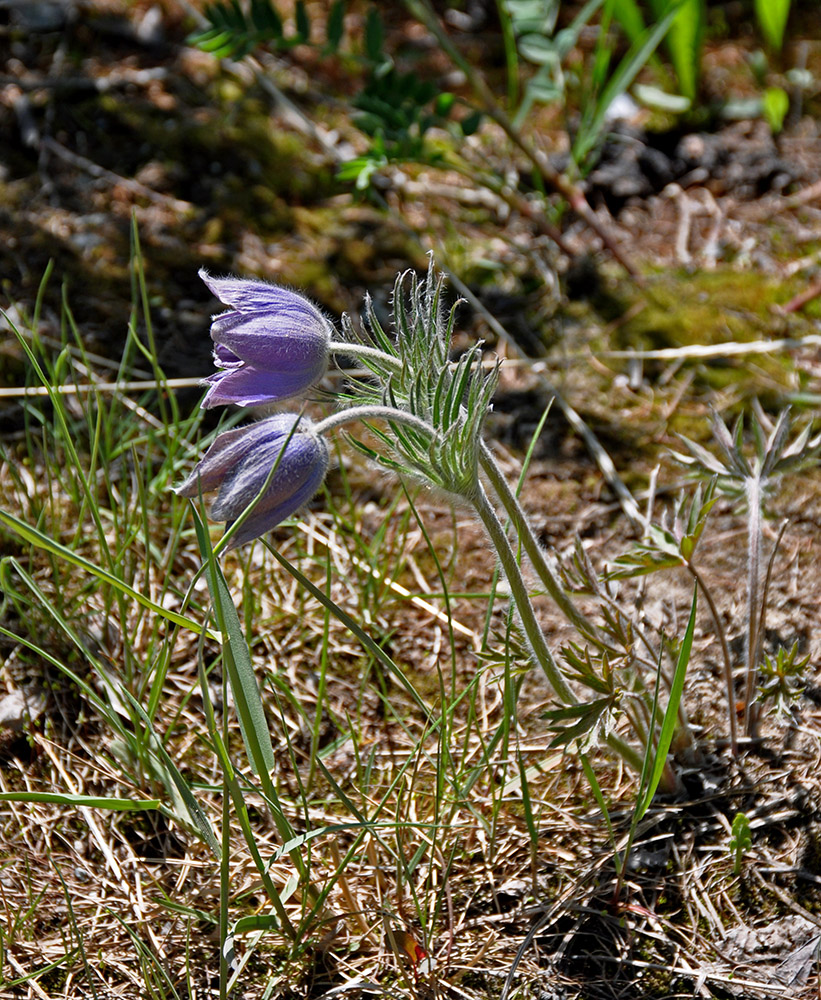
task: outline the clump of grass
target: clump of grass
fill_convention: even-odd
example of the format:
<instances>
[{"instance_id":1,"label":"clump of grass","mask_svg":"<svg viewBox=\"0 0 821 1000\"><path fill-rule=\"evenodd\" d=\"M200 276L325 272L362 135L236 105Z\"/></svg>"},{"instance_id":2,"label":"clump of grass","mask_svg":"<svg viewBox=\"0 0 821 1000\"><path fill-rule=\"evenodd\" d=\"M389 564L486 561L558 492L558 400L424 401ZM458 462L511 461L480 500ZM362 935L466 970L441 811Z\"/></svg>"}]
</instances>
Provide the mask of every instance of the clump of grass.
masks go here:
<instances>
[{"instance_id":1,"label":"clump of grass","mask_svg":"<svg viewBox=\"0 0 821 1000\"><path fill-rule=\"evenodd\" d=\"M45 861L47 871L61 872L80 919L69 939L42 930L59 898L9 860L6 872L29 900L4 939L4 977L22 963L36 984L83 978L90 993L104 988L124 960L154 996L190 996L221 969L224 994L240 988L254 963L262 963L271 992L306 973L315 948L331 941L339 962L330 983L385 969L410 990L445 956L454 963L481 929L457 937L453 892L466 901L480 890L470 864L494 865L514 779L534 748L510 758L510 700L498 697L498 664L493 661L464 673L480 635L448 613L450 574L439 562L411 493L402 493L364 515L349 492L270 552L206 566L225 614L230 611L222 583L243 597L236 620L213 618L204 602L203 568L182 502L170 490L201 433L199 414L181 415L151 359L139 255L135 264L135 312L125 356L113 375L98 374L67 309L58 344L45 340L36 313L25 328L15 327L36 394L22 396L26 428L15 449L4 448L2 520L6 541L2 630L7 662L50 687L47 720L30 735L41 752L36 767L1 789L24 837L39 824L53 830L72 864ZM265 740L252 717L240 728L231 710L230 664L218 638L245 624L271 751L255 774L242 745ZM404 569L415 538L437 574L420 594L420 573ZM122 381L127 373L156 381L138 400L95 383ZM105 914L97 932L85 930L88 880L100 891ZM345 610L370 631L356 635L327 610L328 601ZM427 639L422 656L396 634L400 622ZM486 592L460 598L463 604L485 606ZM281 575L280 560L293 566L294 577ZM103 958L83 963L82 948ZM28 816L16 804L29 797ZM209 943L215 929L223 946Z\"/></svg>"}]
</instances>

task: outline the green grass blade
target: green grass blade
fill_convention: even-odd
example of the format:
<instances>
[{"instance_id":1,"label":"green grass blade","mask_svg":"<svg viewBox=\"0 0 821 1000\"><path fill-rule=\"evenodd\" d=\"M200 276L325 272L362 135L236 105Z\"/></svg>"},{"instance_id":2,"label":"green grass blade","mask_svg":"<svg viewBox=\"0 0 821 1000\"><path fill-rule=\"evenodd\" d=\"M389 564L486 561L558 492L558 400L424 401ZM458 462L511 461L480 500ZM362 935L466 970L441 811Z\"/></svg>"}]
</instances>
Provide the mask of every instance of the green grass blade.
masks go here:
<instances>
[{"instance_id":1,"label":"green grass blade","mask_svg":"<svg viewBox=\"0 0 821 1000\"><path fill-rule=\"evenodd\" d=\"M647 62L669 30L671 24L683 5L690 0L673 0L664 16L635 40L623 58L598 97L593 112L580 129L573 146L573 158L578 163L582 163L596 144L605 122L607 112L614 99L624 92Z\"/></svg>"},{"instance_id":2,"label":"green grass blade","mask_svg":"<svg viewBox=\"0 0 821 1000\"><path fill-rule=\"evenodd\" d=\"M277 912L281 927L289 937L294 938L294 930L284 909L280 894L270 877L268 869L263 860L250 821L243 791L238 780L223 739L217 726L201 655L198 670L206 724L216 754L223 772L223 782L230 794L234 805L235 813L250 853L259 873L264 887Z\"/></svg>"},{"instance_id":3,"label":"green grass blade","mask_svg":"<svg viewBox=\"0 0 821 1000\"><path fill-rule=\"evenodd\" d=\"M694 101L697 94L701 49L705 18L703 0L685 0L678 14L671 23L666 42L676 74L680 91L686 97Z\"/></svg>"},{"instance_id":4,"label":"green grass blade","mask_svg":"<svg viewBox=\"0 0 821 1000\"><path fill-rule=\"evenodd\" d=\"M274 753L268 725L247 643L243 634L239 617L224 576L211 547L207 528L192 503L192 508L201 555L206 566L205 573L219 629L223 637L223 656L248 757L256 775L270 786L270 775L275 765Z\"/></svg>"},{"instance_id":5,"label":"green grass blade","mask_svg":"<svg viewBox=\"0 0 821 1000\"><path fill-rule=\"evenodd\" d=\"M272 546L266 542L266 547L274 557L293 577L358 638L365 648L389 670L428 718L432 718L432 711L419 694L404 673L385 651L367 634L355 620L329 598L302 573Z\"/></svg>"},{"instance_id":6,"label":"green grass blade","mask_svg":"<svg viewBox=\"0 0 821 1000\"><path fill-rule=\"evenodd\" d=\"M195 798L188 783L174 763L154 729L150 719L144 710L128 692L123 692L136 714L140 717L148 732L152 751L163 781L170 795L176 790L176 798L182 805L187 815L189 825L197 832L216 858L220 858L220 847L206 814Z\"/></svg>"},{"instance_id":7,"label":"green grass blade","mask_svg":"<svg viewBox=\"0 0 821 1000\"><path fill-rule=\"evenodd\" d=\"M636 807L636 822L641 819L647 810L659 785L676 727L679 706L681 699L694 636L697 604L697 589L694 589L690 615L684 638L681 644L667 705L661 727L655 757L648 782Z\"/></svg>"},{"instance_id":8,"label":"green grass blade","mask_svg":"<svg viewBox=\"0 0 821 1000\"><path fill-rule=\"evenodd\" d=\"M53 386L53 378L49 378L37 358L36 354L23 335L16 327L11 317L1 309L0 314L8 324L40 382L47 392L54 411L54 415L60 431L60 438L81 489L84 502L95 525L102 554L113 570L114 563L113 557L109 549L106 532L100 516L98 505L94 501L94 496L88 476L83 470L68 421L65 406L65 401ZM58 358L58 365L67 355L67 347Z\"/></svg>"},{"instance_id":9,"label":"green grass blade","mask_svg":"<svg viewBox=\"0 0 821 1000\"><path fill-rule=\"evenodd\" d=\"M636 0L616 0L611 6L613 18L619 22L631 42L641 35L646 29L645 21L640 8Z\"/></svg>"},{"instance_id":10,"label":"green grass blade","mask_svg":"<svg viewBox=\"0 0 821 1000\"><path fill-rule=\"evenodd\" d=\"M219 629L225 639L222 644L223 660L234 700L234 704L249 761L260 782L263 792L269 803L281 839L288 842L295 832L283 810L271 776L275 765L274 752L268 724L247 642L243 634L240 620L226 581L211 545L207 527L192 503L192 508L201 555ZM306 875L302 859L294 852L291 858L301 875Z\"/></svg>"},{"instance_id":11,"label":"green grass blade","mask_svg":"<svg viewBox=\"0 0 821 1000\"><path fill-rule=\"evenodd\" d=\"M606 825L613 848L617 870L620 866L620 862L615 834L608 808L594 771L587 755L581 753L580 760L587 780Z\"/></svg>"},{"instance_id":12,"label":"green grass blade","mask_svg":"<svg viewBox=\"0 0 821 1000\"><path fill-rule=\"evenodd\" d=\"M2 980L2 987L7 990L23 985L28 982L36 980L40 977L59 968L65 963L72 961L78 954L80 948L74 948L53 961L34 970L14 980Z\"/></svg>"},{"instance_id":13,"label":"green grass blade","mask_svg":"<svg viewBox=\"0 0 821 1000\"><path fill-rule=\"evenodd\" d=\"M505 56L507 83L507 94L508 108L511 113L515 110L519 97L519 69L518 52L513 24L506 3L502 0L496 0L496 6L501 32Z\"/></svg>"},{"instance_id":14,"label":"green grass blade","mask_svg":"<svg viewBox=\"0 0 821 1000\"><path fill-rule=\"evenodd\" d=\"M162 803L160 799L139 800L124 798L106 797L78 794L26 791L12 791L10 792L0 792L0 801L17 802L37 802L80 807L88 807L123 812L150 810L157 810Z\"/></svg>"},{"instance_id":15,"label":"green grass blade","mask_svg":"<svg viewBox=\"0 0 821 1000\"><path fill-rule=\"evenodd\" d=\"M755 9L759 26L768 44L776 51L780 51L782 44L791 5L790 0L755 0Z\"/></svg>"}]
</instances>

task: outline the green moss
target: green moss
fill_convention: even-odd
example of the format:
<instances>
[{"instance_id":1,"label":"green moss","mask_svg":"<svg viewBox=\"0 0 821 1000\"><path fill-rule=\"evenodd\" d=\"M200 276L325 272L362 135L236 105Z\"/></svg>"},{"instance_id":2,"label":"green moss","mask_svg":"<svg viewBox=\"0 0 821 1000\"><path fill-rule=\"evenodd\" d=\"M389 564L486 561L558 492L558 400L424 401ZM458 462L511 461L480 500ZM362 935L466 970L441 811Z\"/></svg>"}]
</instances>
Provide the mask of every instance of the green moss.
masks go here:
<instances>
[{"instance_id":1,"label":"green moss","mask_svg":"<svg viewBox=\"0 0 821 1000\"><path fill-rule=\"evenodd\" d=\"M717 270L688 273L681 270L667 272L656 277L643 292L644 308L619 328L615 338L623 349L651 350L757 339L766 332L770 333L777 322L773 315L773 307L788 300L790 291L783 281L752 272L722 268Z\"/></svg>"},{"instance_id":2,"label":"green moss","mask_svg":"<svg viewBox=\"0 0 821 1000\"><path fill-rule=\"evenodd\" d=\"M113 91L68 109L66 125L85 132L101 165L121 175L139 178L143 169L151 172L147 185L202 209L205 216L219 215L219 231L212 234L231 242L248 230L264 235L288 231L293 226L292 206L324 199L339 189L331 167L317 156L302 136L279 129L268 108L257 100L236 94L223 106L200 108L183 114Z\"/></svg>"}]
</instances>

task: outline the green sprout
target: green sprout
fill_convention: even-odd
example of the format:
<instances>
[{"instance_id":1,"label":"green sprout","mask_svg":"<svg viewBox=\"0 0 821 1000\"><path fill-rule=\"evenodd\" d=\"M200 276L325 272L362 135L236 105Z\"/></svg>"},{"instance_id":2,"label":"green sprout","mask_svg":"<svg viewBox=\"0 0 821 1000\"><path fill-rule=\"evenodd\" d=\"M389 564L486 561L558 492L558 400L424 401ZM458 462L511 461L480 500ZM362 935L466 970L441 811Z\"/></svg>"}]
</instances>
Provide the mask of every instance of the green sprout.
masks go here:
<instances>
[{"instance_id":1,"label":"green sprout","mask_svg":"<svg viewBox=\"0 0 821 1000\"><path fill-rule=\"evenodd\" d=\"M745 813L739 811L734 818L731 829L731 837L729 843L729 849L733 859L733 872L735 876L740 875L744 852L750 849L752 845L750 825Z\"/></svg>"}]
</instances>

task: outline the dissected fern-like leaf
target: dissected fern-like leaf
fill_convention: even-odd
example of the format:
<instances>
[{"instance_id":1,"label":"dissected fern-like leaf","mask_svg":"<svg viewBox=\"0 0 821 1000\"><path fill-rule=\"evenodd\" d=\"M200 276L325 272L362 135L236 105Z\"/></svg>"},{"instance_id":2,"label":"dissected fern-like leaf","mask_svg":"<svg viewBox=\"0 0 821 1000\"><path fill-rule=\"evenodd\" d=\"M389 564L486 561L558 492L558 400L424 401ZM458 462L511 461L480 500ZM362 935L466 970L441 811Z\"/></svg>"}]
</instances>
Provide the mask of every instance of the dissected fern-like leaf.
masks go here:
<instances>
[{"instance_id":1,"label":"dissected fern-like leaf","mask_svg":"<svg viewBox=\"0 0 821 1000\"><path fill-rule=\"evenodd\" d=\"M272 0L252 0L245 6L237 0L216 0L205 6L203 13L209 24L206 28L189 36L189 43L220 58L241 58L258 48L266 45L278 48L288 48L310 41L310 21L304 0L297 2L294 12L295 28L292 34L286 35L282 16ZM337 14L336 21L340 23L333 29L341 34L341 20Z\"/></svg>"}]
</instances>

